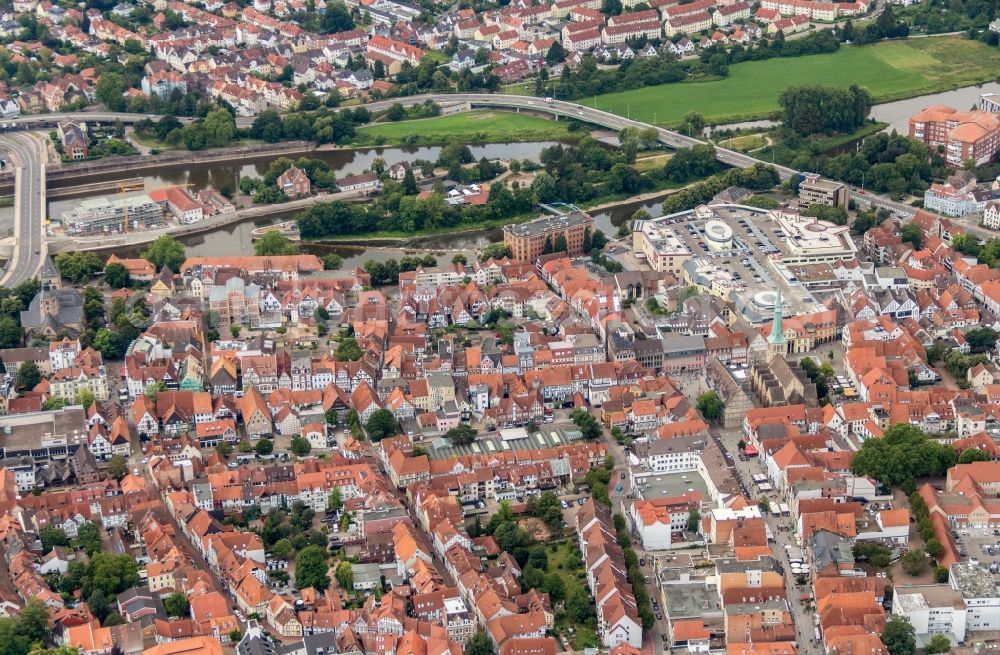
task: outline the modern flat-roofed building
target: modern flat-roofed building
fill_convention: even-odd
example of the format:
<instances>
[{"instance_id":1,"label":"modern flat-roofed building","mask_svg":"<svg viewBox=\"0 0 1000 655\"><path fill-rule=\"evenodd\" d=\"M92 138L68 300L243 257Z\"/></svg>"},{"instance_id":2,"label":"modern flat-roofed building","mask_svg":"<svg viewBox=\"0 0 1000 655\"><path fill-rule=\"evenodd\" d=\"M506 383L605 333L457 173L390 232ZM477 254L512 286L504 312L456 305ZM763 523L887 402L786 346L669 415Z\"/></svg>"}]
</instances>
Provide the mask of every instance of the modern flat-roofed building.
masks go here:
<instances>
[{"instance_id":1,"label":"modern flat-roofed building","mask_svg":"<svg viewBox=\"0 0 1000 655\"><path fill-rule=\"evenodd\" d=\"M1000 113L1000 94L992 93L981 94L978 108L982 111L993 113ZM1000 25L1000 20L994 22Z\"/></svg>"},{"instance_id":2,"label":"modern flat-roofed building","mask_svg":"<svg viewBox=\"0 0 1000 655\"><path fill-rule=\"evenodd\" d=\"M808 206L814 204L819 204L833 206L846 206L848 202L848 189L843 183L822 179L818 174L806 173L799 185L800 206Z\"/></svg>"},{"instance_id":3,"label":"modern flat-roofed building","mask_svg":"<svg viewBox=\"0 0 1000 655\"><path fill-rule=\"evenodd\" d=\"M663 347L663 359L662 372L667 373L678 373L687 371L704 370L706 358L705 338L701 336L691 336L670 333L661 340Z\"/></svg>"},{"instance_id":4,"label":"modern flat-roofed building","mask_svg":"<svg viewBox=\"0 0 1000 655\"><path fill-rule=\"evenodd\" d=\"M969 563L961 562L951 565L949 572L949 585L961 594L966 607L966 630L971 631L995 631L1000 629L1000 592L992 575L987 568Z\"/></svg>"},{"instance_id":5,"label":"modern flat-roofed building","mask_svg":"<svg viewBox=\"0 0 1000 655\"><path fill-rule=\"evenodd\" d=\"M162 221L164 216L164 207L149 197L148 193L135 196L109 199L105 197L85 198L73 209L61 215L68 235L83 235L121 232L127 215L128 229L144 229Z\"/></svg>"},{"instance_id":6,"label":"modern flat-roofed building","mask_svg":"<svg viewBox=\"0 0 1000 655\"><path fill-rule=\"evenodd\" d=\"M847 261L856 259L857 248L849 232L849 225L840 226L812 217L802 216L796 213L773 211L770 216L776 221L781 232L781 242L777 244L781 251L780 262L786 266L823 263L830 263L840 260Z\"/></svg>"},{"instance_id":7,"label":"modern flat-roofed building","mask_svg":"<svg viewBox=\"0 0 1000 655\"><path fill-rule=\"evenodd\" d=\"M967 610L962 594L947 584L911 586L893 595L892 614L906 617L913 626L916 636L926 639L935 634L943 634L951 636L954 642L964 641L966 637L967 623Z\"/></svg>"},{"instance_id":8,"label":"modern flat-roofed building","mask_svg":"<svg viewBox=\"0 0 1000 655\"><path fill-rule=\"evenodd\" d=\"M692 252L676 233L668 221L661 219L635 221L633 228L633 251L644 256L652 270L662 273L669 273L678 278L683 277L683 264L692 257Z\"/></svg>"},{"instance_id":9,"label":"modern flat-roofed building","mask_svg":"<svg viewBox=\"0 0 1000 655\"><path fill-rule=\"evenodd\" d=\"M594 219L586 212L576 211L565 215L545 218L525 223L507 225L503 227L504 243L510 250L513 258L522 261L533 261L545 253L547 240L551 249L556 252L555 248L560 236L566 240L566 251L570 257L584 255L583 245L585 232L593 233Z\"/></svg>"},{"instance_id":10,"label":"modern flat-roofed building","mask_svg":"<svg viewBox=\"0 0 1000 655\"><path fill-rule=\"evenodd\" d=\"M88 442L88 430L85 410L77 405L58 410L6 416L0 418L0 456L5 457L29 456L38 461L42 461L55 457L64 457L80 446L86 446Z\"/></svg>"}]
</instances>

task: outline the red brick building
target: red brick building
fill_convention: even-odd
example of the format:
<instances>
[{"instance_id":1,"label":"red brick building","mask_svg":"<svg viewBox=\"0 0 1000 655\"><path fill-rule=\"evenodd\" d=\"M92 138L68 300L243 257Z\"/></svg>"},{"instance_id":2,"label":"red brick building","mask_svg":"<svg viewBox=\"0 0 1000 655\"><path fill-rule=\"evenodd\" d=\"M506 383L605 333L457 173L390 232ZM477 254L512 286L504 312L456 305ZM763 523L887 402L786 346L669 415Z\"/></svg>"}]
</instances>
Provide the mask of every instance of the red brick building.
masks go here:
<instances>
[{"instance_id":1,"label":"red brick building","mask_svg":"<svg viewBox=\"0 0 1000 655\"><path fill-rule=\"evenodd\" d=\"M544 253L548 241L551 250L555 248L560 236L565 238L567 254L572 257L585 254L583 248L584 235L587 230L593 233L594 218L584 212L578 211L566 215L541 219L527 223L508 225L504 227L504 242L510 250L513 258L522 261L534 261Z\"/></svg>"},{"instance_id":2,"label":"red brick building","mask_svg":"<svg viewBox=\"0 0 1000 655\"><path fill-rule=\"evenodd\" d=\"M277 187L283 191L288 198L296 198L309 196L311 192L311 187L309 179L305 172L293 165L276 180Z\"/></svg>"},{"instance_id":3,"label":"red brick building","mask_svg":"<svg viewBox=\"0 0 1000 655\"><path fill-rule=\"evenodd\" d=\"M942 105L936 105L923 110L909 119L909 136L933 147L945 146L945 156L949 164L960 165L971 158L978 164L989 162L1000 147L1000 116L984 111L959 112L953 108Z\"/></svg>"}]
</instances>

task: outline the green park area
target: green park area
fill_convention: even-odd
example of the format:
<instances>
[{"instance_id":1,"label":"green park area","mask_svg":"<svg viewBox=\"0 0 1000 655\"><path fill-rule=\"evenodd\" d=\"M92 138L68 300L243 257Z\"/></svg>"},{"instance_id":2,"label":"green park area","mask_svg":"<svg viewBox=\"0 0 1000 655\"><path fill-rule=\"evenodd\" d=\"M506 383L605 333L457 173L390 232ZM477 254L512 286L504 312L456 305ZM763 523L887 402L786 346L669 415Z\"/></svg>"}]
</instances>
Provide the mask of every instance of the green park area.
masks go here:
<instances>
[{"instance_id":1,"label":"green park area","mask_svg":"<svg viewBox=\"0 0 1000 655\"><path fill-rule=\"evenodd\" d=\"M559 122L533 115L493 110L480 110L430 118L371 124L358 129L357 134L365 143L377 142L387 145L432 145L459 142L467 144L478 143L521 142L566 140L571 137L567 122Z\"/></svg>"},{"instance_id":2,"label":"green park area","mask_svg":"<svg viewBox=\"0 0 1000 655\"><path fill-rule=\"evenodd\" d=\"M845 46L833 53L745 62L730 66L728 76L720 80L666 84L599 96L595 99L597 107L646 122L678 126L688 112L699 111L708 123L715 124L770 117L778 112L778 96L789 86L814 85L845 87L856 84L869 90L876 102L886 102L993 80L1000 69L1000 49L956 35L880 42L864 46ZM594 106L595 98L581 100L585 105Z\"/></svg>"}]
</instances>

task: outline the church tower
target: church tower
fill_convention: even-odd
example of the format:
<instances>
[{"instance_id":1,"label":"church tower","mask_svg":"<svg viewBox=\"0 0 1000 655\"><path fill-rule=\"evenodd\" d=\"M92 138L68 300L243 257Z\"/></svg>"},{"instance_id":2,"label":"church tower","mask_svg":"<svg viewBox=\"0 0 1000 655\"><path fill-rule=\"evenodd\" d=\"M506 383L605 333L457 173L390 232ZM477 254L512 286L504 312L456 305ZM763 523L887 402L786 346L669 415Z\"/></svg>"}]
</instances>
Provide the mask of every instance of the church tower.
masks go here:
<instances>
[{"instance_id":1,"label":"church tower","mask_svg":"<svg viewBox=\"0 0 1000 655\"><path fill-rule=\"evenodd\" d=\"M783 356L787 354L787 341L783 329L782 300L780 287L777 288L776 295L773 320L770 333L768 337L768 361L779 355Z\"/></svg>"}]
</instances>

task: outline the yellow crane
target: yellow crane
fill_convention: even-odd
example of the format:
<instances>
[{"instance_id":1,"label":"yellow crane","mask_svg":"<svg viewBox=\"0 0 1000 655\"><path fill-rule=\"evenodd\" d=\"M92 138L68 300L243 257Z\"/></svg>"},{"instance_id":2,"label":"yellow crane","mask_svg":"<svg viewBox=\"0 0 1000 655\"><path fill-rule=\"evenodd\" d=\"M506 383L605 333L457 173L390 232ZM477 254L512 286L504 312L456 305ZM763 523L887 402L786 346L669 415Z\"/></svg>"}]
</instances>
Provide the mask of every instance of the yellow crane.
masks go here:
<instances>
[{"instance_id":1,"label":"yellow crane","mask_svg":"<svg viewBox=\"0 0 1000 655\"><path fill-rule=\"evenodd\" d=\"M119 190L124 201L123 205L124 207L123 233L127 233L129 230L129 223L128 216L129 206L124 194L138 192L144 190L144 183L130 183L120 185Z\"/></svg>"},{"instance_id":2,"label":"yellow crane","mask_svg":"<svg viewBox=\"0 0 1000 655\"><path fill-rule=\"evenodd\" d=\"M124 199L126 193L140 192L145 190L145 185L141 182L135 182L119 185L119 191ZM129 208L127 201L124 205L124 213L123 232L127 233L129 230L128 214ZM172 187L180 187L185 188L195 186L191 183L183 183L179 184L166 185L155 190Z\"/></svg>"}]
</instances>

